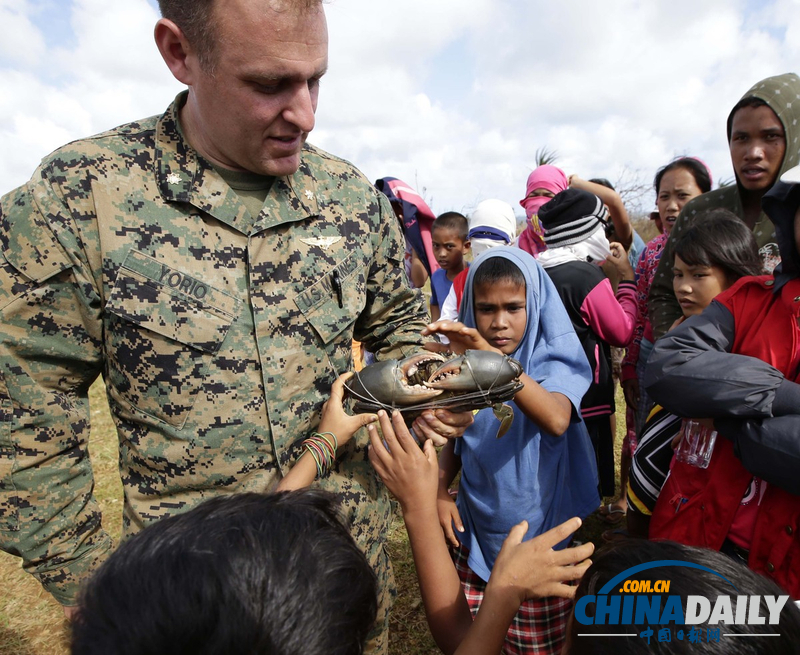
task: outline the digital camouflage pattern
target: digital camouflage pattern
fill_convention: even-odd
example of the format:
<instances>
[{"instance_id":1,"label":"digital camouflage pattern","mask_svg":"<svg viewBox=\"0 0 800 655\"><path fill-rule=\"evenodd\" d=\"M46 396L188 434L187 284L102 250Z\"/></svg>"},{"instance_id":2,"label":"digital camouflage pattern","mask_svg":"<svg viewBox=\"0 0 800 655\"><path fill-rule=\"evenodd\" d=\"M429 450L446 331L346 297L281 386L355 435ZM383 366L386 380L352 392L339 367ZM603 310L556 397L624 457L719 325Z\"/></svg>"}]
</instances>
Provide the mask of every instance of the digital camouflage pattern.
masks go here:
<instances>
[{"instance_id":1,"label":"digital camouflage pattern","mask_svg":"<svg viewBox=\"0 0 800 655\"><path fill-rule=\"evenodd\" d=\"M428 315L422 296L409 287L402 264L404 249L398 223L386 199L351 165L307 144L298 173L275 181L259 216L252 218L233 190L182 138L176 118L185 96L181 94L165 114L69 144L45 159L30 182L2 198L0 209L0 308L4 325L0 352L0 546L24 558L24 564L61 603L73 604L79 582L106 556L113 544L101 527L87 450L89 427L87 390L98 374L103 374L120 443L120 467L125 494L123 535L219 494L270 490L301 453L300 443L318 423L321 407L337 374L352 369L351 342L355 337L381 358L406 356L419 349ZM366 430L345 447L334 470L319 484L341 495L355 536L386 581L391 575L383 548L390 512L388 495L368 462Z\"/></svg>"}]
</instances>

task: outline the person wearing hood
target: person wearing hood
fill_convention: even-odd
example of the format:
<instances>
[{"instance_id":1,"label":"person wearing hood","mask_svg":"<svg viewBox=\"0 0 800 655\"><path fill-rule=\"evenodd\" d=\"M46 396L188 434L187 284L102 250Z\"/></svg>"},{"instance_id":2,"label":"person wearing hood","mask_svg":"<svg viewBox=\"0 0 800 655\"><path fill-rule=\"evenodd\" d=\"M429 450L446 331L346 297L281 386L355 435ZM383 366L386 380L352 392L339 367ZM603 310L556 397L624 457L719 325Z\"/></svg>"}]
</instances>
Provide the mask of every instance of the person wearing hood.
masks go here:
<instances>
[{"instance_id":1,"label":"person wearing hood","mask_svg":"<svg viewBox=\"0 0 800 655\"><path fill-rule=\"evenodd\" d=\"M526 196L518 203L526 210L527 224L526 229L520 234L517 246L535 257L547 249L538 216L539 209L556 195L569 187L569 182L565 173L560 169L552 165L544 164L534 169L528 177L526 187Z\"/></svg>"},{"instance_id":2,"label":"person wearing hood","mask_svg":"<svg viewBox=\"0 0 800 655\"><path fill-rule=\"evenodd\" d=\"M433 252L431 233L435 215L422 197L406 183L394 177L379 178L375 183L376 188L387 196L401 224L406 241L405 265L407 276L415 288L422 288L427 280L439 267Z\"/></svg>"},{"instance_id":3,"label":"person wearing hood","mask_svg":"<svg viewBox=\"0 0 800 655\"><path fill-rule=\"evenodd\" d=\"M800 95L800 78L794 72L767 78L755 84L732 109L727 119L727 134L736 183L704 194L688 203L682 211L665 245L662 257L650 290L649 310L654 336L658 339L682 315L672 289L672 265L674 244L699 215L710 209L721 208L729 209L752 229L757 241L766 273L771 272L780 260L774 229L761 208L761 200L784 172L800 164L800 103L796 100Z\"/></svg>"},{"instance_id":4,"label":"person wearing hood","mask_svg":"<svg viewBox=\"0 0 800 655\"><path fill-rule=\"evenodd\" d=\"M772 275L745 277L717 297L701 315L693 316L656 343L645 373L645 385L653 399L678 416L709 416L719 434L707 470L675 461L658 501L650 524L650 537L721 550L744 562L752 569L773 579L795 598L800 597L800 490L800 374L800 165L786 172L763 198L763 208L774 225L781 261Z\"/></svg>"}]
</instances>

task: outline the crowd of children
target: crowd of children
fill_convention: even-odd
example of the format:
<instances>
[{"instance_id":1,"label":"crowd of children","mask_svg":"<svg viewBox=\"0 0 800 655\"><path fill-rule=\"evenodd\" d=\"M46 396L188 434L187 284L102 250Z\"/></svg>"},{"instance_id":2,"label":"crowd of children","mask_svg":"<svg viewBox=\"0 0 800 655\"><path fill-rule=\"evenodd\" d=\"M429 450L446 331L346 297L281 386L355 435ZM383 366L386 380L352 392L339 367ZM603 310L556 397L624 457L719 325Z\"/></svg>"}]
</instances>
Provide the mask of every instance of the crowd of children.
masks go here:
<instances>
[{"instance_id":1,"label":"crowd of children","mask_svg":"<svg viewBox=\"0 0 800 655\"><path fill-rule=\"evenodd\" d=\"M407 230L409 276L419 286L430 279L431 348L460 353L471 348L503 353L522 363L521 388L509 403L514 419L501 439L492 409L479 410L462 438L451 440L437 453L430 441L419 446L398 414L350 415L343 409L343 376L334 385L318 431L304 440L305 453L281 484L280 491L308 486L335 464L336 452L362 426L371 434L370 462L402 505L430 629L445 653L547 653L592 651L568 624L575 592L580 597L634 558L692 558L718 568L733 562L772 579L769 583L742 569L731 573L753 587L777 584L795 599L800 595L800 296L800 103L788 99L800 94L800 77L790 73L761 81L732 109L727 126L736 183L714 192L709 168L696 157L679 157L658 170L653 184L662 233L645 246L637 240L619 195L600 180L587 181L545 164L529 175L522 205L528 221L517 238L512 207L497 199L483 201L469 217L450 210L436 218L416 193L394 177L378 180ZM629 536L672 540L684 545L622 541L589 568L592 546L571 544L573 532L594 511L613 521L626 516ZM615 495L613 347L627 348L621 375L628 417L619 498L601 507L601 498ZM673 459L685 418L701 420L720 434L706 469ZM109 576L100 576L84 597L75 643L83 640ZM773 652L794 652L800 632L797 609L782 614L784 633L794 639ZM665 303L663 289L668 277L671 299ZM425 220L405 221L413 211ZM147 538L150 527L130 543Z\"/></svg>"}]
</instances>

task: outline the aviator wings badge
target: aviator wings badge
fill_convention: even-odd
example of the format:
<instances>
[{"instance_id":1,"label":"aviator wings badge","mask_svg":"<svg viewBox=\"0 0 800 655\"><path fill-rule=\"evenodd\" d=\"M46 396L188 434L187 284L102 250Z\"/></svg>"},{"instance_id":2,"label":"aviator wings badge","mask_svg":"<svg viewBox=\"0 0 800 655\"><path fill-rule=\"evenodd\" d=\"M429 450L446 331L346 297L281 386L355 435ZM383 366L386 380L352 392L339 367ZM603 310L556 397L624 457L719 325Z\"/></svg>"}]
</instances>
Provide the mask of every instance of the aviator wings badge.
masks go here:
<instances>
[{"instance_id":1,"label":"aviator wings badge","mask_svg":"<svg viewBox=\"0 0 800 655\"><path fill-rule=\"evenodd\" d=\"M316 237L302 238L299 240L309 246L319 246L323 251L327 251L329 247L341 240L342 236L327 236L323 237Z\"/></svg>"}]
</instances>

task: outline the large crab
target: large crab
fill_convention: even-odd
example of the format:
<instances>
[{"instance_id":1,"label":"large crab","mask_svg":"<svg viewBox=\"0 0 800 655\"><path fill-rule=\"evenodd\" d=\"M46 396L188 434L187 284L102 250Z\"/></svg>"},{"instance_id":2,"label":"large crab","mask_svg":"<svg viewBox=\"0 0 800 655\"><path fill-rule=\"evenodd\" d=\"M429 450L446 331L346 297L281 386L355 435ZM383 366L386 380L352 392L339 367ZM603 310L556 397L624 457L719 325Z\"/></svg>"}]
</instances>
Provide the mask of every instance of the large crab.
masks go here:
<instances>
[{"instance_id":1,"label":"large crab","mask_svg":"<svg viewBox=\"0 0 800 655\"><path fill-rule=\"evenodd\" d=\"M427 409L442 408L457 412L493 407L498 418L510 425L510 408L501 408L502 403L511 399L523 387L518 378L523 371L519 361L505 355L489 351L467 350L464 354L448 359L435 353L421 353L402 360L389 360L366 366L345 384L348 394L356 399L354 410L361 412L375 412L381 409L388 411L399 410L409 421Z\"/></svg>"}]
</instances>

